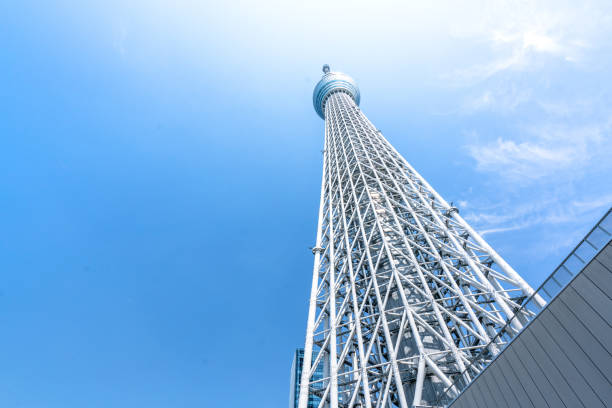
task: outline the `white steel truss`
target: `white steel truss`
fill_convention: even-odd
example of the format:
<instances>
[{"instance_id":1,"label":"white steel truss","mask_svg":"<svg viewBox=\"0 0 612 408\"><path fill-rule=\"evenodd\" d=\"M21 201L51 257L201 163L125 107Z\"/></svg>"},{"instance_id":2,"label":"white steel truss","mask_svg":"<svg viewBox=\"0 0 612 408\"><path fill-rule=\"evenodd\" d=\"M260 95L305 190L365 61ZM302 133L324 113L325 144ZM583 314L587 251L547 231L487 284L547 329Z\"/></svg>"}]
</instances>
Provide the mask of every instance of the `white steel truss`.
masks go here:
<instances>
[{"instance_id":1,"label":"white steel truss","mask_svg":"<svg viewBox=\"0 0 612 408\"><path fill-rule=\"evenodd\" d=\"M534 291L465 221L411 166L391 145L359 109L352 94L344 89L337 89L326 94L321 109L325 118L325 139L323 173L312 286L307 327L299 407L308 408L308 394L316 394L319 408L336 408L429 407L445 392L457 393L453 385L458 378L470 381L475 372L465 369L480 352L488 352L492 358L504 343L493 338ZM505 329L513 336L521 329L521 319Z\"/></svg>"}]
</instances>

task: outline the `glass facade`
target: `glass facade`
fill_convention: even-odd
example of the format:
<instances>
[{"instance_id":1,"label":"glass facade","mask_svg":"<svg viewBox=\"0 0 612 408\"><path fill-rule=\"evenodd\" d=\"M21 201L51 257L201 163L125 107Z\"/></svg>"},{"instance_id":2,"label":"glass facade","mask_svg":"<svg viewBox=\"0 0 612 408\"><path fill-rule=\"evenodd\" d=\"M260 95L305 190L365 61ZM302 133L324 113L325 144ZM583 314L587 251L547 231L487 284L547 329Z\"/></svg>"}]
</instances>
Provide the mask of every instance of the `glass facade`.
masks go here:
<instances>
[{"instance_id":1,"label":"glass facade","mask_svg":"<svg viewBox=\"0 0 612 408\"><path fill-rule=\"evenodd\" d=\"M299 394L303 366L304 348L299 348L295 350L291 371L290 398L289 404L289 408L298 408ZM318 408L321 399L312 393L309 395L307 408ZM323 378L323 371L320 364L312 378L312 382Z\"/></svg>"}]
</instances>

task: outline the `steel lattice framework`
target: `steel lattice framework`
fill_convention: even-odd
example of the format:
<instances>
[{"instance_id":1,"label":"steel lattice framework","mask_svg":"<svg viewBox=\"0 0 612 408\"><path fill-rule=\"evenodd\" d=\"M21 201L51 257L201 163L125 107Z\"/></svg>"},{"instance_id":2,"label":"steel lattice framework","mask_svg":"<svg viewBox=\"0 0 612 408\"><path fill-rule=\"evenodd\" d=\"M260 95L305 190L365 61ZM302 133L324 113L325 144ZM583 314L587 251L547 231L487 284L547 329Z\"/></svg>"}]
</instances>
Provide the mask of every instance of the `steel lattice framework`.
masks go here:
<instances>
[{"instance_id":1,"label":"steel lattice framework","mask_svg":"<svg viewBox=\"0 0 612 408\"><path fill-rule=\"evenodd\" d=\"M475 356L484 351L494 357L502 343L491 339L503 328L512 336L521 329L520 318L507 328L503 327L533 290L465 221L411 166L391 145L359 109L359 91L352 79L325 66L323 77L315 89L314 98L315 109L325 120L325 139L323 173L312 286L307 327L299 407L307 408L309 394L315 394L320 407L404 407L429 406L443 394L457 392L453 384L459 377L469 382L475 373L466 369Z\"/></svg>"}]
</instances>

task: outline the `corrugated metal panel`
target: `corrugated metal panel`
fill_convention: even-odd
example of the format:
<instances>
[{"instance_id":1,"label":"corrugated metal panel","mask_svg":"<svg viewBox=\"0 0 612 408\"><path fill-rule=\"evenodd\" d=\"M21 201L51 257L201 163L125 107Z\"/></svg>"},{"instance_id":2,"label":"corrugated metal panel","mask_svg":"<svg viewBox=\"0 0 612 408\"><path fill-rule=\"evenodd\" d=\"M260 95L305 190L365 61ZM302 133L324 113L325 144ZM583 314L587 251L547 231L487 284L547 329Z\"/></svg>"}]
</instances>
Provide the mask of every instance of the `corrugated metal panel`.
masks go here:
<instances>
[{"instance_id":1,"label":"corrugated metal panel","mask_svg":"<svg viewBox=\"0 0 612 408\"><path fill-rule=\"evenodd\" d=\"M510 387L510 386L503 371L504 369L503 364L498 365L496 361L491 368L490 366L490 377L493 378L497 385L501 391L501 395L503 395L503 399L507 400L510 407L517 407L517 398Z\"/></svg>"},{"instance_id":2,"label":"corrugated metal panel","mask_svg":"<svg viewBox=\"0 0 612 408\"><path fill-rule=\"evenodd\" d=\"M604 401L612 401L612 387L608 380L612 377L612 357L605 349L599 341L590 333L588 329L572 312L565 303L559 302L559 313L558 317L564 316L563 322L566 323L565 327L570 327L574 325L579 328L568 335L580 346L580 355L583 359L580 364L587 364L592 367L589 369L582 369L591 373L590 380L590 385L595 389L597 393L604 396ZM607 372L605 371L607 366Z\"/></svg>"},{"instance_id":3,"label":"corrugated metal panel","mask_svg":"<svg viewBox=\"0 0 612 408\"><path fill-rule=\"evenodd\" d=\"M534 382L542 398L546 403L540 406L558 407L562 407L563 404L557 392L545 374L542 368L534 358L531 350L528 349L528 340L526 336L517 341L514 347L514 349ZM485 378L489 376L484 376Z\"/></svg>"},{"instance_id":4,"label":"corrugated metal panel","mask_svg":"<svg viewBox=\"0 0 612 408\"><path fill-rule=\"evenodd\" d=\"M547 354L545 350L537 339L538 335L542 336L546 335L540 326L534 326L532 330L523 332L521 337L525 342L527 348L529 349L534 360L542 370L543 374L541 378L549 383L556 394L565 406L570 407L578 407L582 406L575 393L571 388L563 375Z\"/></svg>"},{"instance_id":5,"label":"corrugated metal panel","mask_svg":"<svg viewBox=\"0 0 612 408\"><path fill-rule=\"evenodd\" d=\"M497 358L450 406L454 408L473 407L589 407L612 407L612 243L609 243L597 256L531 323Z\"/></svg>"}]
</instances>

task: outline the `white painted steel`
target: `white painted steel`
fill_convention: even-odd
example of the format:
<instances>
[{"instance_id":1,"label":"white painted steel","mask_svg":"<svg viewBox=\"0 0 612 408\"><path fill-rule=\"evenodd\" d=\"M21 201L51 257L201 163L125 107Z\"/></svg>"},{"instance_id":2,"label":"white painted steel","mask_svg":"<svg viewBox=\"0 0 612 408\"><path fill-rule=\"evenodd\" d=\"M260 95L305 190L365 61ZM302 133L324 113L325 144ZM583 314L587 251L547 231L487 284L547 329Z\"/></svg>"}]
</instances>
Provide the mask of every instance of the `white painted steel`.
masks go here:
<instances>
[{"instance_id":1,"label":"white painted steel","mask_svg":"<svg viewBox=\"0 0 612 408\"><path fill-rule=\"evenodd\" d=\"M340 89L324 95L325 141L322 186L313 275L299 404L299 408L308 408L308 393L320 397L319 408L364 407L368 408L430 406L445 392L456 392L453 383L459 378L468 383L475 373L466 369L472 359L484 350L493 357L504 343L491 341L534 290L458 215L458 210L447 203L395 150L359 109L352 95ZM522 328L519 318L504 328L512 337ZM320 365L325 366L323 379L314 375Z\"/></svg>"}]
</instances>

